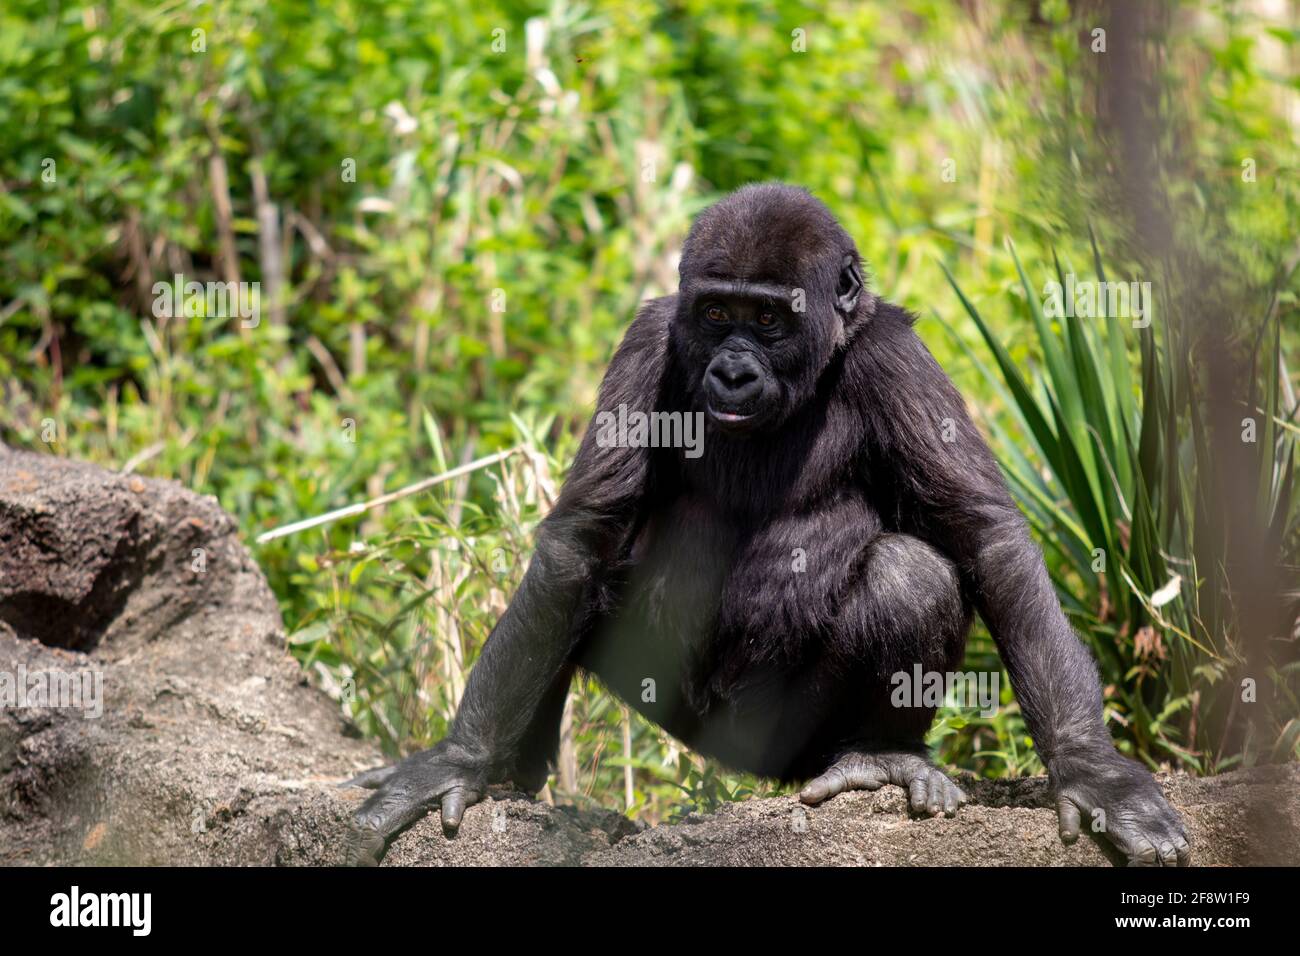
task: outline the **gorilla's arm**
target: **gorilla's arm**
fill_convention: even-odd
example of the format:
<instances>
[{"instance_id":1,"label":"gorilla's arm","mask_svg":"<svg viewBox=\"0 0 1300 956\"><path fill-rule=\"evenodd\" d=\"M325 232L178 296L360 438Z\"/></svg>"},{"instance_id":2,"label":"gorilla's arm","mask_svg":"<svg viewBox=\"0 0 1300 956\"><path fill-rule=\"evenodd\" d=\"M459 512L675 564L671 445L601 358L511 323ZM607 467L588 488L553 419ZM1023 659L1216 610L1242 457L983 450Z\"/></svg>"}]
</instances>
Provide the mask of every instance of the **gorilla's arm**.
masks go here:
<instances>
[{"instance_id":1,"label":"gorilla's arm","mask_svg":"<svg viewBox=\"0 0 1300 956\"><path fill-rule=\"evenodd\" d=\"M902 311L887 306L867 333L871 358L862 379L869 396L864 404L870 436L868 452L870 470L888 475L900 518L910 531L945 551L956 561L966 589L999 648L1037 750L1046 765L1057 794L1062 836L1070 842L1078 835L1081 813L1089 824L1099 824L1130 860L1171 863L1185 860L1189 851L1180 821L1165 802L1149 772L1116 752L1102 717L1101 692L1095 664L1063 614L1042 557L988 447L967 414L961 396L910 327Z\"/></svg>"},{"instance_id":2,"label":"gorilla's arm","mask_svg":"<svg viewBox=\"0 0 1300 956\"><path fill-rule=\"evenodd\" d=\"M634 522L648 485L649 449L599 445L593 418L555 506L539 528L535 553L517 592L490 635L472 671L450 737L472 743L496 774L507 772L549 681L567 661L577 635L574 628L591 574L603 564L612 563ZM631 411L652 411L658 398L666 349L667 322L673 307L663 299L648 303L630 327L603 379L596 410L616 413L621 404Z\"/></svg>"},{"instance_id":3,"label":"gorilla's arm","mask_svg":"<svg viewBox=\"0 0 1300 956\"><path fill-rule=\"evenodd\" d=\"M459 710L447 737L430 750L412 756L393 767L364 774L353 783L378 789L358 811L351 839L351 863L376 863L391 837L437 805L441 808L443 828L450 835L457 829L465 807L484 797L488 785L502 780L509 774L544 695L566 664L577 637L577 619L595 569L614 558L634 524L648 482L649 456L646 448L600 447L595 426L590 426L555 507L539 527L535 553L516 594L493 629L469 677ZM671 298L649 302L637 316L612 360L599 392L598 411L651 410L659 394L666 352L667 323L674 307Z\"/></svg>"}]
</instances>

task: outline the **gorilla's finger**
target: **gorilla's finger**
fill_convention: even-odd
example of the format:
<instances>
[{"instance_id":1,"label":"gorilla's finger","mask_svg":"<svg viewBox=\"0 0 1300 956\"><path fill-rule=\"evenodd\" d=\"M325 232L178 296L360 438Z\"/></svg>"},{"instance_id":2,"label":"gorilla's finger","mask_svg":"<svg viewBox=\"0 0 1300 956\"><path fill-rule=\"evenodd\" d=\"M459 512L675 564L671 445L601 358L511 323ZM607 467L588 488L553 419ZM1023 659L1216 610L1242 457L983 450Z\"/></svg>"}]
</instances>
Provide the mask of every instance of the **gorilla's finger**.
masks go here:
<instances>
[{"instance_id":1,"label":"gorilla's finger","mask_svg":"<svg viewBox=\"0 0 1300 956\"><path fill-rule=\"evenodd\" d=\"M463 815L467 805L466 795L462 788L457 787L443 796L441 803L441 820L444 833L447 837L455 836L460 826Z\"/></svg>"},{"instance_id":2,"label":"gorilla's finger","mask_svg":"<svg viewBox=\"0 0 1300 956\"><path fill-rule=\"evenodd\" d=\"M1166 841L1161 843L1158 849L1161 864L1166 867L1176 867L1178 864L1178 856L1173 842Z\"/></svg>"},{"instance_id":3,"label":"gorilla's finger","mask_svg":"<svg viewBox=\"0 0 1300 956\"><path fill-rule=\"evenodd\" d=\"M845 780L845 789L874 791L879 789L889 782L888 773L876 763L863 760L854 763L842 770Z\"/></svg>"},{"instance_id":4,"label":"gorilla's finger","mask_svg":"<svg viewBox=\"0 0 1300 956\"><path fill-rule=\"evenodd\" d=\"M1059 796L1057 803L1059 833L1062 841L1068 845L1073 843L1079 838L1081 820L1079 809L1075 803L1066 796Z\"/></svg>"},{"instance_id":5,"label":"gorilla's finger","mask_svg":"<svg viewBox=\"0 0 1300 956\"><path fill-rule=\"evenodd\" d=\"M931 815L937 815L943 812L945 799L944 795L947 788L948 781L941 773L933 772L929 776L928 787L927 812Z\"/></svg>"},{"instance_id":6,"label":"gorilla's finger","mask_svg":"<svg viewBox=\"0 0 1300 956\"><path fill-rule=\"evenodd\" d=\"M843 792L847 789L848 782L843 772L837 767L833 767L807 784L800 793L799 798L803 804L814 805Z\"/></svg>"},{"instance_id":7,"label":"gorilla's finger","mask_svg":"<svg viewBox=\"0 0 1300 956\"><path fill-rule=\"evenodd\" d=\"M1175 838L1174 842L1177 858L1177 863L1180 867L1189 865L1191 858L1191 848L1188 841L1185 837L1180 836Z\"/></svg>"},{"instance_id":8,"label":"gorilla's finger","mask_svg":"<svg viewBox=\"0 0 1300 956\"><path fill-rule=\"evenodd\" d=\"M944 793L944 804L943 808L945 817L951 817L955 816L959 808L965 801L965 795L963 791L950 781L946 781Z\"/></svg>"},{"instance_id":9,"label":"gorilla's finger","mask_svg":"<svg viewBox=\"0 0 1300 956\"><path fill-rule=\"evenodd\" d=\"M1151 867L1160 866L1160 860L1157 849L1145 836L1138 834L1129 835L1122 831L1112 831L1108 832L1113 842L1124 852L1128 859L1128 867Z\"/></svg>"},{"instance_id":10,"label":"gorilla's finger","mask_svg":"<svg viewBox=\"0 0 1300 956\"><path fill-rule=\"evenodd\" d=\"M370 832L377 836L383 846L397 833L426 814L429 803L416 797L408 788L395 785L401 781L399 777L378 790L364 802L354 816L355 828L363 834ZM373 837L359 837L358 842L374 843Z\"/></svg>"},{"instance_id":11,"label":"gorilla's finger","mask_svg":"<svg viewBox=\"0 0 1300 956\"><path fill-rule=\"evenodd\" d=\"M385 842L382 836L373 830L353 826L348 833L345 857L345 865L355 867L377 867L385 849Z\"/></svg>"},{"instance_id":12,"label":"gorilla's finger","mask_svg":"<svg viewBox=\"0 0 1300 956\"><path fill-rule=\"evenodd\" d=\"M364 771L352 778L337 785L341 788L352 787L370 789L377 789L397 771L397 765L375 768Z\"/></svg>"},{"instance_id":13,"label":"gorilla's finger","mask_svg":"<svg viewBox=\"0 0 1300 956\"><path fill-rule=\"evenodd\" d=\"M926 812L927 799L928 795L927 779L926 775L918 775L912 779L909 789L910 793L910 805L913 811L919 813Z\"/></svg>"}]
</instances>

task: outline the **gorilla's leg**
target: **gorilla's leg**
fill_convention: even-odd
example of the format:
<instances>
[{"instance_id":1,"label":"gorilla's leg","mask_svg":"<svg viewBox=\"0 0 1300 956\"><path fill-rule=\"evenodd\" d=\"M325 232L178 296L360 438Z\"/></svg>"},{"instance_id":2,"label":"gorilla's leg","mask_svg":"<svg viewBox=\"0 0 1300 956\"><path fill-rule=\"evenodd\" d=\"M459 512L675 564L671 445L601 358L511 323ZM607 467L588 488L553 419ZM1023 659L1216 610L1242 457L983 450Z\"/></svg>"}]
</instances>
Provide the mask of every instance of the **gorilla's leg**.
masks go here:
<instances>
[{"instance_id":1,"label":"gorilla's leg","mask_svg":"<svg viewBox=\"0 0 1300 956\"><path fill-rule=\"evenodd\" d=\"M837 623L839 643L858 659L873 662L865 682L866 698L852 711L858 728L840 748L827 769L807 784L799 797L811 805L850 789L876 790L888 782L906 789L913 812L953 815L966 798L962 791L929 760L923 740L937 710L916 698L897 702L891 692L897 673L912 681L916 664L926 673L946 674L960 664L971 617L955 567L946 557L919 539L903 534L884 534L869 545L863 572Z\"/></svg>"}]
</instances>

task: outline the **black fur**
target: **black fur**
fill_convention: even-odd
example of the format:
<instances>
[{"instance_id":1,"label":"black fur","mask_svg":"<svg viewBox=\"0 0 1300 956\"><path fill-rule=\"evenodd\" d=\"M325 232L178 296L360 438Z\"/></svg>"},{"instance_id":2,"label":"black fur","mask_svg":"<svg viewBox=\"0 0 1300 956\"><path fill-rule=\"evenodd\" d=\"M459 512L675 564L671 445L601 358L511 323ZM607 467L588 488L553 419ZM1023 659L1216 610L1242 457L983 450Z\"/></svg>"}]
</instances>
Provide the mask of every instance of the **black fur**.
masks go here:
<instances>
[{"instance_id":1,"label":"black fur","mask_svg":"<svg viewBox=\"0 0 1300 956\"><path fill-rule=\"evenodd\" d=\"M803 190L771 184L743 188L701 214L683 248L679 293L646 303L629 329L602 383L597 410L699 412L708 421L702 456L691 458L678 448L603 447L590 427L558 502L540 529L535 557L519 590L482 651L448 740L400 765L358 815L358 859L371 861L394 832L440 801L447 830L494 780L540 788L554 749L565 689L575 666L594 672L631 705L688 744L737 768L788 781L825 774L834 792L872 777L906 785L935 781L920 754L933 709L891 707L889 676L919 663L929 671L957 669L973 609L980 613L1001 649L1034 741L1063 800L1078 811L1107 810L1111 839L1131 858L1185 859L1182 830L1146 771L1116 755L1103 725L1096 669L1061 612L1038 550L959 394L915 334L909 314L865 291L857 248L825 207ZM801 289L804 311L792 310Z\"/></svg>"}]
</instances>

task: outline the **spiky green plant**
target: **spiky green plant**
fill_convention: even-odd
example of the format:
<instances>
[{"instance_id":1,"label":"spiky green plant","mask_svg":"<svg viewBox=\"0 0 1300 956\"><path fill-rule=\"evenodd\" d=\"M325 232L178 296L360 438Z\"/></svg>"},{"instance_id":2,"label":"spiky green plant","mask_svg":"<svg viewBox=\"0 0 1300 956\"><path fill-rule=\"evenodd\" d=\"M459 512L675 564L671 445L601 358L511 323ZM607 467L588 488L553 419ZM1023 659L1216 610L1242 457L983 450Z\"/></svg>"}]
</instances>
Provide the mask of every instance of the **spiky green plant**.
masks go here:
<instances>
[{"instance_id":1,"label":"spiky green plant","mask_svg":"<svg viewBox=\"0 0 1300 956\"><path fill-rule=\"evenodd\" d=\"M992 367L947 327L1008 409L1008 418L990 417L986 422L1006 476L1049 556L1049 567L1067 613L1096 655L1105 687L1107 716L1122 748L1152 765L1172 763L1200 773L1215 772L1251 757L1245 747L1223 750L1244 657L1223 536L1215 531L1211 453L1188 330L1173 322L1133 323L1110 314L1095 320L1047 316L1012 244L1007 245L1019 278L1041 363L1028 373L1015 363L986 320L945 266L945 274L992 356ZM1259 502L1279 566L1291 560L1298 529L1294 474L1297 435L1294 400L1288 404L1277 322L1266 319L1257 376L1242 388L1259 422L1255 456ZM1295 753L1300 730L1295 719L1273 719L1259 752L1278 760ZM1267 671L1271 691L1286 702L1272 714L1297 712L1293 690L1297 664L1278 662ZM1106 270L1094 239L1092 249L1096 279L1106 281ZM1056 277L1064 288L1067 275L1053 253Z\"/></svg>"}]
</instances>

